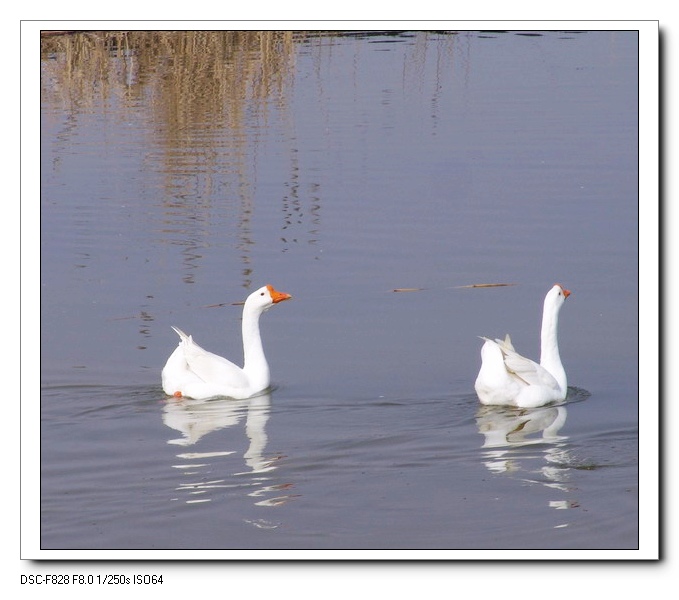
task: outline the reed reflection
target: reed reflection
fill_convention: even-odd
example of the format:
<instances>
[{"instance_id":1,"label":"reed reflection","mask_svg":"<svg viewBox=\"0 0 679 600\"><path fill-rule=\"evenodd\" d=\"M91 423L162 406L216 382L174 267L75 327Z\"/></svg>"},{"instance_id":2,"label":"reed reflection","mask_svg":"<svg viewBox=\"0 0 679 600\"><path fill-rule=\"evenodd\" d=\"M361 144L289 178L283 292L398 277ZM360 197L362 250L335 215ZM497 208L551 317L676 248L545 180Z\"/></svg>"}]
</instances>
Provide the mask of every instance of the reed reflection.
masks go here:
<instances>
[{"instance_id":1,"label":"reed reflection","mask_svg":"<svg viewBox=\"0 0 679 600\"><path fill-rule=\"evenodd\" d=\"M257 198L259 148L268 136L277 115L288 115L295 64L295 33L291 31L88 31L66 35L41 35L41 100L48 116L63 111L69 114L70 129L88 117L94 106L106 106L111 118L126 126L117 128L121 138L107 139L107 146L129 153L131 136L122 133L129 125L145 139L140 161L147 187L133 201L147 203L156 222L150 225L159 245L180 246L180 270L184 283L195 283L210 249L225 245L241 263L242 287L251 287L251 252L256 240L252 231L252 217ZM68 129L64 126L64 136L68 142Z\"/></svg>"},{"instance_id":2,"label":"reed reflection","mask_svg":"<svg viewBox=\"0 0 679 600\"><path fill-rule=\"evenodd\" d=\"M169 398L164 405L162 417L164 424L182 434L180 438L170 439L167 443L183 447L187 450L176 455L180 462L172 466L181 472L181 480L175 490L187 495L186 503L208 502L214 500L216 491L243 489L254 499L256 505L271 506L284 503L292 497L287 494L280 495L280 491L291 488L292 484L274 484L268 474L274 471L281 455L266 455L267 438L266 427L270 414L271 393L267 393L245 400L235 400L227 398L219 398L208 400L195 400L187 398ZM200 451L200 444L206 436L215 432L234 427L245 419L245 433L249 442L247 448L234 449L238 444L236 436L229 438L223 435L222 440L230 445L221 450ZM220 464L220 459L242 452L243 462L246 468L226 473L222 472L228 468L226 464ZM193 451L187 451L190 446L197 446Z\"/></svg>"}]
</instances>

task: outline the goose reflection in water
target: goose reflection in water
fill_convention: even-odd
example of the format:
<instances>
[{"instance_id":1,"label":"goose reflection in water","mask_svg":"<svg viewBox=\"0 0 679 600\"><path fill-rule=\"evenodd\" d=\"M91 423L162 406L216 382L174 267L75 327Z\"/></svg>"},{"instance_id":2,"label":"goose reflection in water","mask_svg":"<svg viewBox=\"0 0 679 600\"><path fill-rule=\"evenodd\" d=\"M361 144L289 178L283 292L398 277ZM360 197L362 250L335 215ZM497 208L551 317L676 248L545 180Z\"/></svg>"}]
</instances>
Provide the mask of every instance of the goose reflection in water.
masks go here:
<instances>
[{"instance_id":1,"label":"goose reflection in water","mask_svg":"<svg viewBox=\"0 0 679 600\"><path fill-rule=\"evenodd\" d=\"M214 473L220 468L214 460L235 454L237 450L209 451L187 451L176 455L183 463L172 465L191 481L181 481L176 489L190 495L189 503L210 502L213 498L213 490L240 489L245 488L249 496L256 499L255 505L272 506L285 503L292 496L269 497L283 489L288 489L292 484L270 485L270 478L264 474L273 471L282 455L266 456L265 451L268 439L266 429L270 413L271 393L267 393L244 400L221 398L202 400L172 397L166 400L163 411L163 422L170 428L181 432L182 437L168 440L168 443L188 448L197 444L207 435L239 424L245 415L245 432L250 444L242 455L247 469L215 478Z\"/></svg>"},{"instance_id":2,"label":"goose reflection in water","mask_svg":"<svg viewBox=\"0 0 679 600\"><path fill-rule=\"evenodd\" d=\"M558 431L564 426L567 416L566 406L556 406L531 409L493 406L482 406L477 413L476 419L479 431L485 438L483 448L522 446L539 443L565 441L567 437L558 436ZM529 437L537 433L541 437Z\"/></svg>"},{"instance_id":3,"label":"goose reflection in water","mask_svg":"<svg viewBox=\"0 0 679 600\"><path fill-rule=\"evenodd\" d=\"M495 474L508 473L521 476L522 480L531 483L539 483L549 488L572 493L572 488L567 484L572 463L566 443L569 437L558 435L567 420L567 410L564 405L527 409L499 406L483 406L477 411L476 419L479 433L485 437L482 449L486 450L483 454L485 467ZM549 501L549 506L557 509L579 507L578 501L558 499ZM527 452L527 447L535 446L539 453ZM539 459L539 466L535 467L535 459Z\"/></svg>"}]
</instances>

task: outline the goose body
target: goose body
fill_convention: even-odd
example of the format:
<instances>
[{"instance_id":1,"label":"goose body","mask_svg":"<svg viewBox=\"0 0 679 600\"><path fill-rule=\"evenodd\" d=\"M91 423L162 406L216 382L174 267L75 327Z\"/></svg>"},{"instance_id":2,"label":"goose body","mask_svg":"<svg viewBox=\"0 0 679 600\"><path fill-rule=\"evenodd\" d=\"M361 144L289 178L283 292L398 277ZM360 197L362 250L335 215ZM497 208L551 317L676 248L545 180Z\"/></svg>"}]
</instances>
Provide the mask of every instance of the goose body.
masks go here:
<instances>
[{"instance_id":1,"label":"goose body","mask_svg":"<svg viewBox=\"0 0 679 600\"><path fill-rule=\"evenodd\" d=\"M553 402L565 399L567 392L567 377L560 358L558 344L558 322L559 312L570 292L557 283L548 292L544 300L541 334L541 355L539 364L519 354L514 348L508 334L504 340L484 338L485 342L481 350L482 364L475 383L475 389L481 403L488 405L507 405L527 408L540 406Z\"/></svg>"},{"instance_id":2,"label":"goose body","mask_svg":"<svg viewBox=\"0 0 679 600\"><path fill-rule=\"evenodd\" d=\"M161 375L163 389L168 395L202 399L223 396L239 399L249 398L269 388L270 382L270 372L261 341L259 326L259 317L273 305L288 299L290 295L276 290L268 284L257 290L248 296L243 306L242 330L244 354L244 364L243 368L220 356L205 350L193 341L192 336L186 334L176 327L172 327L180 337L179 345L167 360Z\"/></svg>"}]
</instances>

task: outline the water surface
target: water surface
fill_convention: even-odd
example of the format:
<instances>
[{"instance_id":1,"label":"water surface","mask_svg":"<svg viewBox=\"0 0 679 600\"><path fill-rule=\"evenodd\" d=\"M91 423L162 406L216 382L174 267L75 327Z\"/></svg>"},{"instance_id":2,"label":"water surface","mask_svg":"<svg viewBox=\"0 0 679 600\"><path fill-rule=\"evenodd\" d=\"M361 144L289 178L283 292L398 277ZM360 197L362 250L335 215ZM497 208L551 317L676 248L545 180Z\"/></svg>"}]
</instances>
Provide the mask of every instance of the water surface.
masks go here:
<instances>
[{"instance_id":1,"label":"water surface","mask_svg":"<svg viewBox=\"0 0 679 600\"><path fill-rule=\"evenodd\" d=\"M637 32L512 31L319 36L276 32L85 33L41 41L41 489L40 541L42 550L184 549L383 549L522 550L633 549L638 548L638 294L638 277ZM171 324L193 334L202 346L240 362L240 300L267 282L295 297L264 315L261 328L274 382L272 392L247 401L167 399L160 386L160 370L177 342ZM518 350L537 359L541 305L546 291L557 281L573 291L561 314L560 345L571 388L565 405L530 411L481 407L473 391L482 336L511 335ZM466 287L478 283L508 283L501 287Z\"/></svg>"}]
</instances>

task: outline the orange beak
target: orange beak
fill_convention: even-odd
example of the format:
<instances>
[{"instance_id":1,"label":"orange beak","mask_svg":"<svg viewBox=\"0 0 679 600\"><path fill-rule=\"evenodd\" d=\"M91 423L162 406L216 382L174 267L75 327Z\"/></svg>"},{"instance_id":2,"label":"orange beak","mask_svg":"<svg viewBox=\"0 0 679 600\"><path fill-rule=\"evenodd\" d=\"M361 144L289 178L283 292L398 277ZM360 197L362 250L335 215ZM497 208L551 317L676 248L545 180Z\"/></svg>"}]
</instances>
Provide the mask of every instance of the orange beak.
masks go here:
<instances>
[{"instance_id":1,"label":"orange beak","mask_svg":"<svg viewBox=\"0 0 679 600\"><path fill-rule=\"evenodd\" d=\"M267 285L267 289L268 289L271 297L274 304L290 299L292 296L289 294L275 290L272 285Z\"/></svg>"},{"instance_id":2,"label":"orange beak","mask_svg":"<svg viewBox=\"0 0 679 600\"><path fill-rule=\"evenodd\" d=\"M564 296L564 298L567 298L571 293L569 290L565 289L562 285L558 284L557 285L562 289Z\"/></svg>"}]
</instances>

